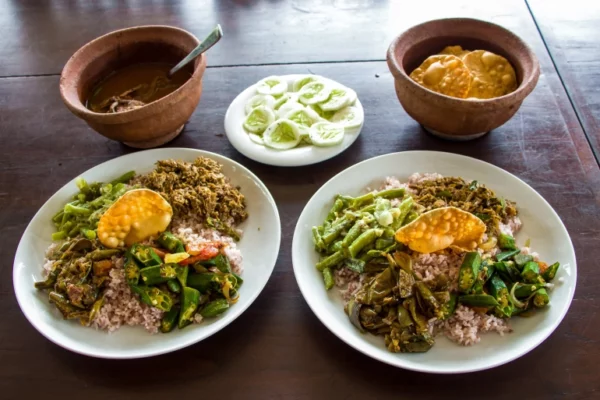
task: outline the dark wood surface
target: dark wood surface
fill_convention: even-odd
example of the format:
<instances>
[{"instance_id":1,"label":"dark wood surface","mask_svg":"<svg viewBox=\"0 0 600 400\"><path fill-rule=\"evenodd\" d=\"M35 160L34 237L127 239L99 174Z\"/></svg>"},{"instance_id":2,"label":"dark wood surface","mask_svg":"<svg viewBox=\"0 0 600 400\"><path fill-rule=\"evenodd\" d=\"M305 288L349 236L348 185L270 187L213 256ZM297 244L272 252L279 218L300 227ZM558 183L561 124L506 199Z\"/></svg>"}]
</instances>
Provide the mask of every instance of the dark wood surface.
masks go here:
<instances>
[{"instance_id":1,"label":"dark wood surface","mask_svg":"<svg viewBox=\"0 0 600 400\"><path fill-rule=\"evenodd\" d=\"M12 19L0 11L0 75L51 74L46 76L0 78L0 310L0 397L59 399L77 395L91 399L120 398L186 398L327 399L399 398L414 399L461 398L590 399L599 397L600 318L599 301L600 171L575 113L525 4L509 0L498 7L458 1L453 12L445 5L448 15L475 15L503 23L528 41L539 57L543 72L537 87L511 121L482 139L466 143L445 142L424 133L403 111L395 96L391 75L383 61L364 62L243 66L206 69L203 98L185 130L170 146L198 148L220 153L246 165L266 183L279 206L283 233L281 250L274 273L261 296L237 321L204 342L168 355L142 360L118 361L98 360L70 353L46 340L23 318L12 289L12 260L22 232L39 207L66 182L96 164L133 150L99 136L67 111L59 97L57 72L73 50L85 41L105 31L122 26L160 22L182 25L201 35L219 17L226 33L239 25L238 38L217 46L208 63L252 63L383 59L387 38L412 21L442 12L424 4L417 11L372 0L364 13L347 13L367 25L367 17L386 21L383 28L369 21L378 41L362 38L350 43L347 38L369 35L369 26L345 27L339 22L317 46L313 30L325 31L286 2L180 2L172 6L157 2L98 2L94 7L82 2L53 2L44 7L33 1L3 2L0 10L11 10ZM438 150L464 154L493 163L519 176L541 193L557 211L569 231L577 253L579 280L572 308L555 333L531 353L507 365L470 375L434 376L396 369L372 360L342 343L316 319L302 298L293 276L290 250L293 230L302 208L316 190L333 175L362 160L391 152L417 149ZM366 120L362 135L352 147L334 159L309 167L286 169L261 165L238 154L223 135L223 119L227 106L240 91L265 75L310 72L329 76L355 89L365 106ZM338 16L326 8L318 18L334 20ZM396 9L400 21L396 26L387 10ZM265 48L252 44L261 40L269 43ZM302 23L308 24L302 38L293 35L304 30ZM265 22L276 15L279 19L271 25ZM26 35L33 43L23 46ZM83 34L73 33L84 26ZM213 18L209 24L202 17Z\"/></svg>"},{"instance_id":2,"label":"dark wood surface","mask_svg":"<svg viewBox=\"0 0 600 400\"><path fill-rule=\"evenodd\" d=\"M596 83L600 82L600 22L600 2L580 0L569 1L569 7L563 7L560 2L549 2L542 0L528 0L529 5L535 16L536 21L544 37L547 46L574 106L583 127L589 139L596 156L600 161L600 86Z\"/></svg>"}]
</instances>

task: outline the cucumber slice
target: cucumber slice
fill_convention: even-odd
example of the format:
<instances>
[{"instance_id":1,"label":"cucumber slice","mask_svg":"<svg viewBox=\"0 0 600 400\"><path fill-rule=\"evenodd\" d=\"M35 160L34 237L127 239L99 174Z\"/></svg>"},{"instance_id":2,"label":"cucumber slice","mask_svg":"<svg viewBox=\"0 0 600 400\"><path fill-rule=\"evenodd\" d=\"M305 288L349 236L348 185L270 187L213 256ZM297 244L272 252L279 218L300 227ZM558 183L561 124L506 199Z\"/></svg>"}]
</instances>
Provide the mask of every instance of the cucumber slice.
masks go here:
<instances>
[{"instance_id":1,"label":"cucumber slice","mask_svg":"<svg viewBox=\"0 0 600 400\"><path fill-rule=\"evenodd\" d=\"M307 107L309 107L314 111L323 119L328 121L332 118L335 113L335 111L324 111L320 108L318 104L314 104Z\"/></svg>"},{"instance_id":2,"label":"cucumber slice","mask_svg":"<svg viewBox=\"0 0 600 400\"><path fill-rule=\"evenodd\" d=\"M296 102L297 104L298 95L295 93L289 93L289 92L284 94L277 99L276 99L274 104L272 108L275 110L277 110L283 105L288 102Z\"/></svg>"},{"instance_id":3,"label":"cucumber slice","mask_svg":"<svg viewBox=\"0 0 600 400\"><path fill-rule=\"evenodd\" d=\"M343 140L344 136L344 127L340 125L328 122L317 122L311 126L310 131L310 138L313 144L317 146L322 147L332 146L340 144Z\"/></svg>"},{"instance_id":4,"label":"cucumber slice","mask_svg":"<svg viewBox=\"0 0 600 400\"><path fill-rule=\"evenodd\" d=\"M310 129L308 129L304 131L301 131L301 144L305 144L312 145L313 143L311 139L310 138Z\"/></svg>"},{"instance_id":5,"label":"cucumber slice","mask_svg":"<svg viewBox=\"0 0 600 400\"><path fill-rule=\"evenodd\" d=\"M306 107L301 109L292 110L285 114L284 118L290 120L294 122L301 127L309 128L311 126L315 123L321 121L319 116L313 109Z\"/></svg>"},{"instance_id":6,"label":"cucumber slice","mask_svg":"<svg viewBox=\"0 0 600 400\"><path fill-rule=\"evenodd\" d=\"M357 107L349 106L336 112L331 119L331 122L336 123L341 125L345 128L353 128L358 127L362 124L363 120L363 115Z\"/></svg>"},{"instance_id":7,"label":"cucumber slice","mask_svg":"<svg viewBox=\"0 0 600 400\"><path fill-rule=\"evenodd\" d=\"M253 109L247 116L242 126L249 132L259 134L265 131L269 125L271 125L275 119L274 112L270 109L264 106L260 106Z\"/></svg>"},{"instance_id":8,"label":"cucumber slice","mask_svg":"<svg viewBox=\"0 0 600 400\"><path fill-rule=\"evenodd\" d=\"M256 89L259 94L278 96L284 94L287 90L288 86L286 81L277 76L270 76L263 79L256 84Z\"/></svg>"},{"instance_id":9,"label":"cucumber slice","mask_svg":"<svg viewBox=\"0 0 600 400\"><path fill-rule=\"evenodd\" d=\"M331 89L326 83L320 81L316 81L306 84L299 92L299 101L304 104L308 105L315 104L325 101L329 96Z\"/></svg>"},{"instance_id":10,"label":"cucumber slice","mask_svg":"<svg viewBox=\"0 0 600 400\"><path fill-rule=\"evenodd\" d=\"M353 105L355 104L357 99L357 95L355 91L349 88L345 87L343 88L345 88L347 92L349 97L348 104L347 104L348 106Z\"/></svg>"},{"instance_id":11,"label":"cucumber slice","mask_svg":"<svg viewBox=\"0 0 600 400\"><path fill-rule=\"evenodd\" d=\"M280 107L276 112L276 116L279 118L285 118L285 115L292 111L297 110L303 109L304 107L303 105L291 99L282 105Z\"/></svg>"},{"instance_id":12,"label":"cucumber slice","mask_svg":"<svg viewBox=\"0 0 600 400\"><path fill-rule=\"evenodd\" d=\"M247 101L245 107L245 111L246 115L250 113L253 109L257 107L262 106L273 109L276 103L276 101L274 97L270 95L258 94L251 98Z\"/></svg>"},{"instance_id":13,"label":"cucumber slice","mask_svg":"<svg viewBox=\"0 0 600 400\"><path fill-rule=\"evenodd\" d=\"M287 150L295 147L301 142L300 130L295 122L285 119L279 119L271 124L263 134L263 138L265 145L271 148L279 150Z\"/></svg>"},{"instance_id":14,"label":"cucumber slice","mask_svg":"<svg viewBox=\"0 0 600 400\"><path fill-rule=\"evenodd\" d=\"M250 136L251 141L257 144L265 146L264 145L264 141L262 137L260 135L252 133L249 133L249 138Z\"/></svg>"},{"instance_id":15,"label":"cucumber slice","mask_svg":"<svg viewBox=\"0 0 600 400\"><path fill-rule=\"evenodd\" d=\"M325 112L330 111L336 111L341 109L349 105L351 98L349 94L347 89L343 87L337 87L332 89L330 94L327 100L321 103L319 103L319 107Z\"/></svg>"},{"instance_id":16,"label":"cucumber slice","mask_svg":"<svg viewBox=\"0 0 600 400\"><path fill-rule=\"evenodd\" d=\"M307 84L318 80L318 77L313 75L306 75L297 79L293 84L293 91L296 92L300 91L301 88Z\"/></svg>"}]
</instances>

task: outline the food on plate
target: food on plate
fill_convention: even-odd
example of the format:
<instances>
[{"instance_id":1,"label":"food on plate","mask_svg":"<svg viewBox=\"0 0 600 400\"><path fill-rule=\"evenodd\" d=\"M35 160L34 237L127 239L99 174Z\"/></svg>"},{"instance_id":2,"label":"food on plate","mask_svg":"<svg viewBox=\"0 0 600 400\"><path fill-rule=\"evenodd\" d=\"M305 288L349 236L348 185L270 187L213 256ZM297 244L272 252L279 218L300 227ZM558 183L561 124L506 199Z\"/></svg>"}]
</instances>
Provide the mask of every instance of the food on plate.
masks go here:
<instances>
[{"instance_id":1,"label":"food on plate","mask_svg":"<svg viewBox=\"0 0 600 400\"><path fill-rule=\"evenodd\" d=\"M429 89L449 96L462 98L489 99L505 95L514 91L518 86L514 69L505 57L483 50L465 51L461 46L447 46L439 54L428 57L421 65L411 72L410 77L421 85Z\"/></svg>"},{"instance_id":2,"label":"food on plate","mask_svg":"<svg viewBox=\"0 0 600 400\"><path fill-rule=\"evenodd\" d=\"M86 107L92 111L100 113L113 113L134 110L170 94L184 84L191 76L191 69L183 68L169 78L168 73L174 65L163 63L142 63L132 65L113 71L106 77L95 85L87 102Z\"/></svg>"},{"instance_id":3,"label":"food on plate","mask_svg":"<svg viewBox=\"0 0 600 400\"><path fill-rule=\"evenodd\" d=\"M247 218L244 195L223 175L221 164L208 158L200 157L194 161L160 160L151 173L135 176L135 172L129 172L110 183L88 183L79 177L76 182L80 192L53 217L57 230L47 251L44 266L45 279L34 284L37 289L48 291L49 300L65 319L77 319L82 325L113 331L124 325L142 325L150 332L169 332L176 326L181 329L192 323L200 323L205 318L213 318L223 313L239 300L239 289L242 284L242 258L236 243L242 232L236 227Z\"/></svg>"},{"instance_id":4,"label":"food on plate","mask_svg":"<svg viewBox=\"0 0 600 400\"><path fill-rule=\"evenodd\" d=\"M444 177L438 174L418 174L414 174L404 183L393 177L387 177L380 190L371 190L356 197L341 194L337 196L323 224L311 228L315 249L321 256L315 267L322 273L326 290L337 288L345 303L344 309L351 324L361 331L384 336L385 347L392 352L426 352L434 346L436 335L442 335L462 345L471 345L479 342L481 332L496 332L502 335L512 331L508 320L515 315L528 316L549 305L553 282L560 266L558 262L548 266L528 245L518 246L514 236L522 226L515 203L502 198L477 181L467 181L459 177Z\"/></svg>"},{"instance_id":5,"label":"food on plate","mask_svg":"<svg viewBox=\"0 0 600 400\"><path fill-rule=\"evenodd\" d=\"M302 145L313 145L323 147L338 145L343 141L345 130L361 127L363 120L362 110L354 106L358 97L354 91L336 82L314 75L306 75L298 78L291 84L284 77L271 76L263 79L255 85L256 93L245 104L245 118L242 126L253 142L277 150L287 150Z\"/></svg>"}]
</instances>

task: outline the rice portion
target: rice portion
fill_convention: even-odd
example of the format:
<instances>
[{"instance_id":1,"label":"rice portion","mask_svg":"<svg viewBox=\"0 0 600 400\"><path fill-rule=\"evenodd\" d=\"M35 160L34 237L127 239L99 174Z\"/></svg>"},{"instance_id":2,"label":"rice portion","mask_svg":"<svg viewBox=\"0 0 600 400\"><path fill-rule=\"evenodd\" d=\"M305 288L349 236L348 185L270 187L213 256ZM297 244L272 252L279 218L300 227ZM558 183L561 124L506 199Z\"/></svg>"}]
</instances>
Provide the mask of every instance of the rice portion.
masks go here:
<instances>
[{"instance_id":1,"label":"rice portion","mask_svg":"<svg viewBox=\"0 0 600 400\"><path fill-rule=\"evenodd\" d=\"M109 275L110 279L104 292L104 304L91 325L97 329L105 330L112 332L124 325L128 325L132 326L141 325L150 333L157 333L164 312L154 307L151 307L141 302L131 290L125 278L123 266L124 261L123 258L114 259L116 266L110 270Z\"/></svg>"},{"instance_id":2,"label":"rice portion","mask_svg":"<svg viewBox=\"0 0 600 400\"><path fill-rule=\"evenodd\" d=\"M439 275L444 274L448 276L451 290L456 292L457 288L458 274L464 255L458 255L452 252L446 252L444 253L431 253L427 254L419 253L414 253L412 257L413 263L413 270L418 278L425 282L435 280Z\"/></svg>"},{"instance_id":3,"label":"rice portion","mask_svg":"<svg viewBox=\"0 0 600 400\"><path fill-rule=\"evenodd\" d=\"M438 334L443 334L451 340L465 346L476 344L481 340L479 333L490 332L496 332L501 335L512 332L512 329L506 320L490 315L484 313L480 313L469 307L459 304L456 309L455 313L452 317L445 321L434 321L433 333Z\"/></svg>"},{"instance_id":4,"label":"rice portion","mask_svg":"<svg viewBox=\"0 0 600 400\"><path fill-rule=\"evenodd\" d=\"M214 242L219 242L225 244L224 252L228 259L234 272L240 276L243 272L243 259L240 251L237 247L236 243L231 237L224 235L217 230L205 227L197 218L190 217L174 221L171 228L173 233L187 244L202 244Z\"/></svg>"}]
</instances>

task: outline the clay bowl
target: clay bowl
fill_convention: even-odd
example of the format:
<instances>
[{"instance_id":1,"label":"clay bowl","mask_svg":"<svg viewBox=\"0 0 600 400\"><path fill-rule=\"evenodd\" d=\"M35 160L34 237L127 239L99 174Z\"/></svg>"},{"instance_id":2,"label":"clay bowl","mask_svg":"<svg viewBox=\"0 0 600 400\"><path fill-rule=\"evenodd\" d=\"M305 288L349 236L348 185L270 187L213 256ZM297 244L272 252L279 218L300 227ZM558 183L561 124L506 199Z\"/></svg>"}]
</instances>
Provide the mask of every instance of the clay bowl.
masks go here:
<instances>
[{"instance_id":1,"label":"clay bowl","mask_svg":"<svg viewBox=\"0 0 600 400\"><path fill-rule=\"evenodd\" d=\"M397 97L406 112L432 134L448 139L457 140L470 140L481 136L505 123L516 113L525 97L531 93L539 78L539 64L534 53L519 37L502 27L488 22L472 19L455 18L429 21L409 29L393 40L387 52L387 64L394 78ZM483 100L475 99L461 99L439 94L423 87L412 80L408 75L429 56L438 53L447 45L461 45L464 49L471 50L481 49L490 51L505 57L512 65L516 72L518 87L514 92L496 98Z\"/></svg>"},{"instance_id":2,"label":"clay bowl","mask_svg":"<svg viewBox=\"0 0 600 400\"><path fill-rule=\"evenodd\" d=\"M188 66L191 77L177 90L166 96L137 109L115 113L96 113L86 108L85 103L95 85L112 72L132 64L151 62L165 62L174 65L199 44L198 39L189 32L174 27L164 26L141 26L111 32L90 42L77 51L66 64L62 72L60 82L60 93L65 104L75 115L86 121L89 126L99 133L108 138L119 141L136 148L147 148L159 146L173 139L178 135L198 104L202 91L202 79L206 66L206 56L201 54L192 65Z\"/></svg>"}]
</instances>

